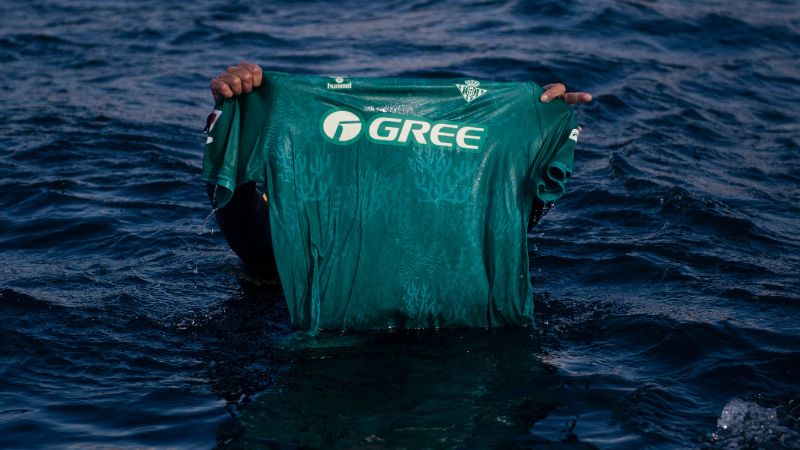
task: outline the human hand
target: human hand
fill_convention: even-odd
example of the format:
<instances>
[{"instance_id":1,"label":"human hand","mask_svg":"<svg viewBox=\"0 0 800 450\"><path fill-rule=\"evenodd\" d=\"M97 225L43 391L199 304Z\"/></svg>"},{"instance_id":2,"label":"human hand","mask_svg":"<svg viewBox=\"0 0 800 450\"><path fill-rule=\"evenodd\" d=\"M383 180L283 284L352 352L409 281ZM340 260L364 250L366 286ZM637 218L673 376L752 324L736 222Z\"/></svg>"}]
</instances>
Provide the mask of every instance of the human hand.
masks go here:
<instances>
[{"instance_id":1,"label":"human hand","mask_svg":"<svg viewBox=\"0 0 800 450\"><path fill-rule=\"evenodd\" d=\"M566 92L566 88L564 84L560 83L553 83L543 86L545 92L541 95L540 100L543 102L548 102L556 98L561 98L568 104L573 105L577 104L588 103L592 101L592 95L585 92Z\"/></svg>"},{"instance_id":2,"label":"human hand","mask_svg":"<svg viewBox=\"0 0 800 450\"><path fill-rule=\"evenodd\" d=\"M248 93L262 84L262 70L258 65L241 61L237 66L231 66L211 81L210 85L212 94L216 102L217 101Z\"/></svg>"}]
</instances>

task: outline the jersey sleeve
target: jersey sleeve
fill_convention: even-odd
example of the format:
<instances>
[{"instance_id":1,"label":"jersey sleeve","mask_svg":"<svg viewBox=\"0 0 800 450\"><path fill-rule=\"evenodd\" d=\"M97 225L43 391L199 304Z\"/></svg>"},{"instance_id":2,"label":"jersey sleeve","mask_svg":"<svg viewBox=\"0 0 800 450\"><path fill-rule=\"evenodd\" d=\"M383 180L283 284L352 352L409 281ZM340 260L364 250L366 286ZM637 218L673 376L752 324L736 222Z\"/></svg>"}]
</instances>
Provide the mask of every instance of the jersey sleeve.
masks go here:
<instances>
[{"instance_id":1,"label":"jersey sleeve","mask_svg":"<svg viewBox=\"0 0 800 450\"><path fill-rule=\"evenodd\" d=\"M224 207L232 197L236 187L252 181L263 181L265 173L265 157L263 153L265 129L268 116L268 95L266 86L262 87L249 94L217 102L212 113L208 118L206 126L207 137L203 162L202 179L210 184L216 186L213 202L216 208Z\"/></svg>"},{"instance_id":2,"label":"jersey sleeve","mask_svg":"<svg viewBox=\"0 0 800 450\"><path fill-rule=\"evenodd\" d=\"M539 116L542 121L543 136L541 148L534 161L532 176L532 184L536 197L543 202L552 202L562 196L566 190L566 186L573 172L574 149L577 143L579 131L574 113L565 105L548 105ZM564 103L557 99L555 102Z\"/></svg>"}]
</instances>

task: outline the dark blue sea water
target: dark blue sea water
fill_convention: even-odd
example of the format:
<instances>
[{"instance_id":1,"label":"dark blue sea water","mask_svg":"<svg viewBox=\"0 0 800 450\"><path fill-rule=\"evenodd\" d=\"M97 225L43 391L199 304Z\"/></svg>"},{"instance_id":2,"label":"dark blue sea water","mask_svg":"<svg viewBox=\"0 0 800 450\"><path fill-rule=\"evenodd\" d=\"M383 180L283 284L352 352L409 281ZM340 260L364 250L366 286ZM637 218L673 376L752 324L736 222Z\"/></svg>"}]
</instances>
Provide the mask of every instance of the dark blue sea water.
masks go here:
<instances>
[{"instance_id":1,"label":"dark blue sea water","mask_svg":"<svg viewBox=\"0 0 800 450\"><path fill-rule=\"evenodd\" d=\"M337 2L1 0L0 17L0 448L76 447L385 448L673 449L800 448L800 5L797 1L520 0ZM334 334L311 338L291 332L277 279L243 268L216 228L200 177L205 119L212 106L209 79L241 59L286 72L363 76L468 77L507 80L559 81L596 95L593 103L577 108L583 132L570 191L529 238L531 274L536 293L536 329Z\"/></svg>"}]
</instances>

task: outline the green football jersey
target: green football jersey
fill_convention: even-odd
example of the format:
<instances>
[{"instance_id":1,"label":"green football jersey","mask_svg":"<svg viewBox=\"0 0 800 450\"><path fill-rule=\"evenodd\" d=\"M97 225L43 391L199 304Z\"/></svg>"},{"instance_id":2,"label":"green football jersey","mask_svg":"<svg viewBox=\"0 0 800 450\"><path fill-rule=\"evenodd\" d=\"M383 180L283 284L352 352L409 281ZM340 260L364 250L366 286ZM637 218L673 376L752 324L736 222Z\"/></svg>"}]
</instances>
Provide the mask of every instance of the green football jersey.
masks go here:
<instances>
[{"instance_id":1,"label":"green football jersey","mask_svg":"<svg viewBox=\"0 0 800 450\"><path fill-rule=\"evenodd\" d=\"M542 88L531 82L497 82L468 79L417 79L328 77L265 72L263 85L249 94L218 103L210 119L202 178L222 188L216 206L223 206L236 187L251 181L262 182L266 191L275 260L293 325L306 330L341 329L520 326L532 323L533 309L526 240L528 220L535 197L547 203L561 196L571 175L578 130L574 115L562 100L540 103Z\"/></svg>"}]
</instances>

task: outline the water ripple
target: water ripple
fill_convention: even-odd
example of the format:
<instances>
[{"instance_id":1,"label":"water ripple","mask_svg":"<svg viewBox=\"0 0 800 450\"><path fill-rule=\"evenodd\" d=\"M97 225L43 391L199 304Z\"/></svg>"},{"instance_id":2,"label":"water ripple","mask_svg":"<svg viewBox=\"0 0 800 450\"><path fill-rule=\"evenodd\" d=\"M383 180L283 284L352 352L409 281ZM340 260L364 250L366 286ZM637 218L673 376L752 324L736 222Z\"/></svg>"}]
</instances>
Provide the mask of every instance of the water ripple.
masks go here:
<instances>
[{"instance_id":1,"label":"water ripple","mask_svg":"<svg viewBox=\"0 0 800 450\"><path fill-rule=\"evenodd\" d=\"M797 448L800 341L795 320L800 301L800 165L796 106L800 100L800 14L793 1L615 1L579 2L506 0L252 3L145 1L140 3L55 0L0 4L0 89L4 101L0 153L0 303L0 447L116 446L227 447L312 445L467 448ZM212 104L207 82L222 69L241 60L257 61L268 69L302 73L386 76L558 80L594 94L595 102L577 109L583 131L570 191L531 234L529 244L537 321L536 329L328 334L314 340L291 332L276 274L244 271L214 226L199 178L205 118Z\"/></svg>"}]
</instances>

